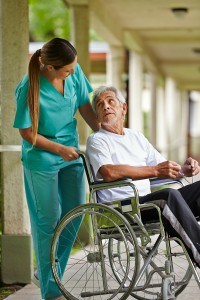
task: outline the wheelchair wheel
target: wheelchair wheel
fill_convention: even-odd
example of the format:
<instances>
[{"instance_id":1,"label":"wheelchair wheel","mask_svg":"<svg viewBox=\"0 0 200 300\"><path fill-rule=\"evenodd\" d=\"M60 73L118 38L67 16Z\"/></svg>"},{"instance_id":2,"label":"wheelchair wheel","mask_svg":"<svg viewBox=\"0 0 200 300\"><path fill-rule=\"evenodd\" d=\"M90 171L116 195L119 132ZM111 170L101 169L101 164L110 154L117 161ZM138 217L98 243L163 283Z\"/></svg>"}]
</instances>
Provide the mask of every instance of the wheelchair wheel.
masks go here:
<instances>
[{"instance_id":1,"label":"wheelchair wheel","mask_svg":"<svg viewBox=\"0 0 200 300\"><path fill-rule=\"evenodd\" d=\"M102 204L85 204L74 209L63 218L57 227L54 235L51 250L51 261L52 271L56 282L59 288L66 299L74 300L79 299L92 299L97 300L101 299L106 300L112 299L119 300L117 299L126 300L132 290L135 283L136 276L139 270L139 252L136 238L132 229L126 219L117 211ZM124 250L123 259L123 275L122 273L120 283L113 274L110 266L108 248L109 239L114 239L120 243ZM134 250L135 256L135 260L131 262L131 276L130 273L130 257L129 244L126 237L131 241L131 246ZM65 270L62 271L61 262L68 262ZM88 239L88 243L81 237L84 233ZM72 250L68 249L69 245L74 245Z\"/></svg>"},{"instance_id":2,"label":"wheelchair wheel","mask_svg":"<svg viewBox=\"0 0 200 300\"><path fill-rule=\"evenodd\" d=\"M146 269L137 286L133 290L131 294L135 299L143 300L162 299L162 274L165 275L166 248L165 242L162 241L157 250L156 254L153 258L151 263ZM192 275L187 259L181 247L174 241L170 241L171 255L173 269L172 271L175 277L175 296L179 295L183 291L187 285ZM123 260L122 256L123 252L123 244L122 246L119 240L117 243L118 245L114 247L113 246L116 242L111 239L109 243L110 259L110 263L113 272L116 278L120 283L121 279L121 273L116 272L116 266L121 266L120 270L123 271ZM152 248L154 244L153 242L157 236L152 236L152 245L148 244L146 248L140 248L141 262L141 266L149 252ZM131 245L131 241L128 241L129 245L130 253L130 271L129 275L131 276L132 262L133 264L133 270L135 263L135 255L134 250ZM162 268L162 271L158 271L158 268ZM138 245L139 243L139 237L138 239Z\"/></svg>"}]
</instances>

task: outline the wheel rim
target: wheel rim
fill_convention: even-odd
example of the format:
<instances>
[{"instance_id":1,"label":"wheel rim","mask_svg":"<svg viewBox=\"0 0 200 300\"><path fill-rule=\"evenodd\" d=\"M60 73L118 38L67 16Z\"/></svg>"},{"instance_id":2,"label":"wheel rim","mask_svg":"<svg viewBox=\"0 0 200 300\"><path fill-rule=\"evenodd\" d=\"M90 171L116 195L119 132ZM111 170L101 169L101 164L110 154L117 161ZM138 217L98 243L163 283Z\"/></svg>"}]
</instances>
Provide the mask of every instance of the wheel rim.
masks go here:
<instances>
[{"instance_id":1,"label":"wheel rim","mask_svg":"<svg viewBox=\"0 0 200 300\"><path fill-rule=\"evenodd\" d=\"M142 290L142 288L147 280L148 276L152 270L156 267L160 267L165 265L166 255L166 251L164 246L165 242L162 242L158 249L158 253L153 258L154 266L153 264L149 266L139 282L139 286L142 287L140 291L133 290L132 296L136 299L141 300L145 299L148 300L157 299L162 299L161 293L162 283L162 278L158 273L154 273L151 281L152 287L147 287ZM171 248L175 279L177 284L175 287L175 294L176 296L182 292L187 285L192 275L192 273L190 269L186 258L181 247L174 241L170 241ZM112 266L113 273L114 273L117 280L121 280L119 273L116 273L116 265L121 265L121 271L123 271L123 263L124 262L120 261L122 251L121 249L122 247L119 240L118 245L118 250L119 256L115 252L111 257L110 263ZM129 248L132 253L130 256L131 259L130 264L130 270L134 270L135 264L134 253L134 249L129 244ZM112 239L110 242L110 252L112 252ZM145 258L141 249L141 257L144 261ZM144 251L147 252L151 249L147 249ZM147 247L151 248L151 244ZM139 244L139 238L138 241Z\"/></svg>"},{"instance_id":2,"label":"wheel rim","mask_svg":"<svg viewBox=\"0 0 200 300\"><path fill-rule=\"evenodd\" d=\"M129 287L124 292L120 292L124 286L129 272L130 266L129 248L125 235L121 229L121 224L126 227L126 235L131 235L131 229L124 218L120 216L119 213L112 210L106 206L91 204L87 205L84 205L68 214L66 218L62 220L57 229L53 240L51 252L52 270L56 281L62 293L70 300L80 299L84 299L84 293L92 292L90 299L117 299L125 300L130 292L135 278L135 274ZM102 224L109 222L112 226L114 228L107 233L108 237L118 234L118 237L125 248L126 258L124 272L124 276L121 282L117 281L110 268L109 262L108 243L109 238L99 239L98 235L103 236L104 229L98 230L96 232L89 230L88 222L89 218L93 223L95 219ZM66 271L61 279L60 275L59 264L57 257L59 253L58 246L58 241L63 240L63 234L66 238L66 232L72 236L73 236L73 230L75 233L76 224L80 223L80 219L83 224L81 230L90 232L90 245L86 246L78 235L76 239L75 248L79 248L79 251L72 254L71 255L68 262ZM107 289L105 289L105 282L103 273L107 279ZM109 290L109 294L98 294L98 293ZM103 256L104 266L102 269L101 260ZM102 250L100 250L100 244L102 244ZM112 218L111 220L110 214L112 214ZM97 296L93 293L97 292Z\"/></svg>"}]
</instances>

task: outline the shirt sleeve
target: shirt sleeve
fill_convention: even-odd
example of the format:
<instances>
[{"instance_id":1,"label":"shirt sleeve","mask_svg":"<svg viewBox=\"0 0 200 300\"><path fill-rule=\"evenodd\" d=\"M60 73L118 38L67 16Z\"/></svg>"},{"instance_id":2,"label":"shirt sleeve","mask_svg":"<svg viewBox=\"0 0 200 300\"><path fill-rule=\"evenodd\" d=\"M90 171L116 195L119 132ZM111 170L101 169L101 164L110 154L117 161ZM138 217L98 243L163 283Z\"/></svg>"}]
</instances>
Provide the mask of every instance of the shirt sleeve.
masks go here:
<instances>
[{"instance_id":1,"label":"shirt sleeve","mask_svg":"<svg viewBox=\"0 0 200 300\"><path fill-rule=\"evenodd\" d=\"M100 167L104 165L111 164L113 165L113 163L110 151L106 141L102 139L97 139L93 137L95 135L91 135L87 140L86 153L88 157L94 173L96 179L102 179L102 177L98 171L99 171Z\"/></svg>"},{"instance_id":2,"label":"shirt sleeve","mask_svg":"<svg viewBox=\"0 0 200 300\"><path fill-rule=\"evenodd\" d=\"M16 102L16 112L13 127L16 128L27 128L31 127L32 124L29 111L27 102L28 86L28 80L23 79L18 85L15 92Z\"/></svg>"},{"instance_id":3,"label":"shirt sleeve","mask_svg":"<svg viewBox=\"0 0 200 300\"><path fill-rule=\"evenodd\" d=\"M77 64L75 74L76 72L77 80L76 84L77 88L77 93L78 107L82 106L88 103L90 100L89 94L93 91L92 87L89 82L82 70L79 64Z\"/></svg>"}]
</instances>

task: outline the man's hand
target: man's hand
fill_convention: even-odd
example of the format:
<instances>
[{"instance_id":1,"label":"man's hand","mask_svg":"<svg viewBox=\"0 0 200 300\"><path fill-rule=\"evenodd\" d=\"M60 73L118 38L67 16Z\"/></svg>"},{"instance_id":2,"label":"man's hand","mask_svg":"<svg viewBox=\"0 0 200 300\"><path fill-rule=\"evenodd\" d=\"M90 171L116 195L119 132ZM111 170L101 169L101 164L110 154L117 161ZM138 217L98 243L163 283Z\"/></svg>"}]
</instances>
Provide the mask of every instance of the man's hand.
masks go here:
<instances>
[{"instance_id":1,"label":"man's hand","mask_svg":"<svg viewBox=\"0 0 200 300\"><path fill-rule=\"evenodd\" d=\"M197 175L199 173L200 169L198 162L194 159L190 157L188 158L187 158L183 165L181 167L181 173L182 173L187 177L189 177Z\"/></svg>"},{"instance_id":2,"label":"man's hand","mask_svg":"<svg viewBox=\"0 0 200 300\"><path fill-rule=\"evenodd\" d=\"M171 161L165 161L161 163L159 163L156 167L155 165L157 175L156 176L156 177L163 178L171 178L173 179L179 177L180 175L179 173L181 169L181 166L175 162Z\"/></svg>"}]
</instances>

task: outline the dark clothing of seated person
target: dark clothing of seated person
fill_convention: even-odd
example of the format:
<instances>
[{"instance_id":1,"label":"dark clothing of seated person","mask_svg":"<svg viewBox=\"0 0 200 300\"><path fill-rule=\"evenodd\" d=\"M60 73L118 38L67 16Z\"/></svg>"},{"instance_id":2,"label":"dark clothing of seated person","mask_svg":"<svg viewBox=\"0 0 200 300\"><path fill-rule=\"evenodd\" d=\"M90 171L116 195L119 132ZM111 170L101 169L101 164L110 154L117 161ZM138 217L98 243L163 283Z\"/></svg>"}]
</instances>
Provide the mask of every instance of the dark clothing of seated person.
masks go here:
<instances>
[{"instance_id":1,"label":"dark clothing of seated person","mask_svg":"<svg viewBox=\"0 0 200 300\"><path fill-rule=\"evenodd\" d=\"M200 266L200 226L195 217L200 216L200 181L184 186L177 190L176 189L168 188L151 193L149 179L154 177L175 179L185 176L189 177L198 174L200 170L198 162L190 157L181 165L173 161L167 161L149 142L142 133L132 129L124 128L123 123L127 110L127 106L124 97L118 90L113 87L105 87L103 86L94 91L93 102L93 108L101 125L101 129L89 137L87 143L87 153L96 178L98 180L112 181L124 178L131 178L139 191L139 200L141 204L149 202L157 205L161 208L162 214L162 219L166 230L170 236L175 236L181 239L186 247L190 256L197 266ZM133 196L133 190L129 187L116 187L118 188L98 191L98 201L104 203Z\"/></svg>"}]
</instances>

